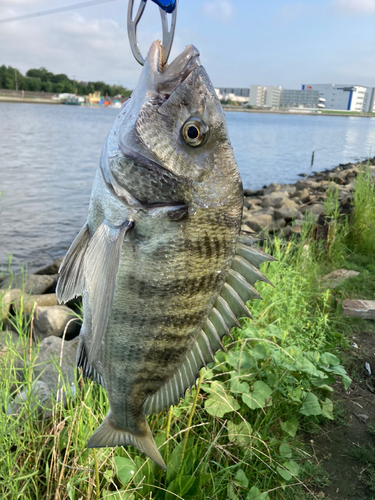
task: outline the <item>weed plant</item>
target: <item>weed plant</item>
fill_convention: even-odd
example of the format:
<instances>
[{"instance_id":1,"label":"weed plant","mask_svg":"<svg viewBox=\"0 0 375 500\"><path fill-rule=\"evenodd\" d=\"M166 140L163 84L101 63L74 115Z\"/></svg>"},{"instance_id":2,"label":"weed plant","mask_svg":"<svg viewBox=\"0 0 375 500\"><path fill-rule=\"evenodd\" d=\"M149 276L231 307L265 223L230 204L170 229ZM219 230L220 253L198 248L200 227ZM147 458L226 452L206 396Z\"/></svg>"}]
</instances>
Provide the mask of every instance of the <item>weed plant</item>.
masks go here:
<instances>
[{"instance_id":1,"label":"weed plant","mask_svg":"<svg viewBox=\"0 0 375 500\"><path fill-rule=\"evenodd\" d=\"M232 329L234 340L225 340L226 352L216 353L216 362L201 371L197 384L176 407L171 407L169 412L149 417L149 423L167 466L167 473L130 447L87 450L87 441L108 412L106 392L92 381L76 380L76 397L68 397L66 406L55 402L50 418L41 418L37 410L35 396L31 390L38 347L30 345L30 323L20 311L15 311L12 328L20 335L17 344L10 337L0 353L1 396L0 433L0 497L5 499L60 500L140 500L144 499L167 500L261 500L314 498L314 492L327 481L327 476L319 469L299 438L298 431L307 425L333 419L332 385L340 380L346 389L351 382L334 349L345 343L333 304L336 292L324 288L319 279L323 269L328 271L357 254L350 247L351 237L346 220L338 215L337 194L332 192L327 199L331 212L331 243L313 240L314 223L305 220L301 237L284 242L277 238L264 249L276 257L277 261L264 265L262 270L275 287L260 282L257 287L264 300L249 303L255 320L241 319L241 328ZM14 398L26 385L27 395L16 415L7 416L5 412ZM361 207L368 194L359 176L357 185L362 195L356 194L355 202ZM357 209L353 231L359 231L361 224L361 209ZM371 248L369 234L363 248Z\"/></svg>"}]
</instances>

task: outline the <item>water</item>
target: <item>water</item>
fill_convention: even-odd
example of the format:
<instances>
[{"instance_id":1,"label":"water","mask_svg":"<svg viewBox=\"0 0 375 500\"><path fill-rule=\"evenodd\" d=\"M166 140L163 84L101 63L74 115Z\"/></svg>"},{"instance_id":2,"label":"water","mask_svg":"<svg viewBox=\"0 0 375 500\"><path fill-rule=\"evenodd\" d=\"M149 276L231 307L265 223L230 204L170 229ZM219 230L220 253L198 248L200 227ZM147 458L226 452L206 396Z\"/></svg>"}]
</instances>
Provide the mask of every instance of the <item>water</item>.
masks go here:
<instances>
[{"instance_id":1,"label":"water","mask_svg":"<svg viewBox=\"0 0 375 500\"><path fill-rule=\"evenodd\" d=\"M13 255L13 268L27 260L30 271L64 254L86 219L91 187L104 141L118 113L117 109L89 108L9 103L0 103L0 189L4 194L0 207L0 264L7 262L9 253ZM375 118L279 115L269 114L227 113L228 128L245 187L255 189L271 182L295 182L301 172L310 173L311 151L323 148L315 154L314 170L320 170L368 156L372 148L373 156L375 151Z\"/></svg>"}]
</instances>

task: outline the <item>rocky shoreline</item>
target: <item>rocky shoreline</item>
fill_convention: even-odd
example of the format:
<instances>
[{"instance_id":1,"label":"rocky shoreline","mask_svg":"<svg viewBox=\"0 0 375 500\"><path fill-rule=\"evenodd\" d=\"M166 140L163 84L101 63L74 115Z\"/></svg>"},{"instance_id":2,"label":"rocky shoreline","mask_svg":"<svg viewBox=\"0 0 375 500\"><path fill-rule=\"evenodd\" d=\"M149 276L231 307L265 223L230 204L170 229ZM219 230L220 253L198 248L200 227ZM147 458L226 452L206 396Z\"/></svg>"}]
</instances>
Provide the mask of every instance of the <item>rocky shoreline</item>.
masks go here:
<instances>
[{"instance_id":1,"label":"rocky shoreline","mask_svg":"<svg viewBox=\"0 0 375 500\"><path fill-rule=\"evenodd\" d=\"M260 190L244 189L243 230L261 233L263 237L271 237L275 235L285 238L289 238L294 234L301 234L302 228L302 222L307 216L314 218L318 223L322 223L326 211L325 202L330 193L337 192L338 200L340 204L340 210L349 213L357 178L361 163L350 163L340 165L335 168L304 177L293 184L271 184ZM371 169L375 172L375 157L368 161Z\"/></svg>"},{"instance_id":2,"label":"rocky shoreline","mask_svg":"<svg viewBox=\"0 0 375 500\"><path fill-rule=\"evenodd\" d=\"M30 386L35 398L34 410L45 417L51 413L53 399L66 397L62 387L71 387L74 396L74 373L77 339L81 323L79 316L79 300L63 305L58 304L55 292L58 276L58 271L62 258L26 276L20 275L7 275L0 277L0 310L3 329L0 333L0 364L9 362L10 353L18 359L13 359L18 379L22 381L22 375L30 364L31 357L25 356L25 341L19 338L16 325L21 321L30 322L31 328L30 339L27 339L29 350L35 352L32 366L34 383ZM336 191L341 210L349 214L357 176L361 164L350 163L303 178L293 184L271 184L260 190L244 190L243 229L260 234L261 238L272 238L276 235L285 239L302 233L303 222L307 217L313 218L323 227L328 224L325 218L325 202L330 191ZM12 414L19 412L26 399L26 389L23 389L8 406L7 413ZM375 156L369 163L375 175Z\"/></svg>"}]
</instances>

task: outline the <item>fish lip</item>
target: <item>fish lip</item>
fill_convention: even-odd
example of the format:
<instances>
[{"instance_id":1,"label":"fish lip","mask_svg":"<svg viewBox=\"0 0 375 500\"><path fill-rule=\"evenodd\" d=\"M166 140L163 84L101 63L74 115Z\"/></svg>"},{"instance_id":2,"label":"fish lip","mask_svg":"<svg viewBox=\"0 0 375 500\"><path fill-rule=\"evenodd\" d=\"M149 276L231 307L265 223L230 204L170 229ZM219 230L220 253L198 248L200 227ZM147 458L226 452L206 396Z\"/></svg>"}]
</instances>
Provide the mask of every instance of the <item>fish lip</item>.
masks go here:
<instances>
[{"instance_id":1,"label":"fish lip","mask_svg":"<svg viewBox=\"0 0 375 500\"><path fill-rule=\"evenodd\" d=\"M165 96L169 97L172 92L189 76L194 69L201 65L199 59L200 54L197 48L193 45L186 46L183 52L179 55L168 65L163 63L165 58L163 49L160 41L155 41L151 46L148 56L148 59L153 77L153 82L156 92Z\"/></svg>"}]
</instances>

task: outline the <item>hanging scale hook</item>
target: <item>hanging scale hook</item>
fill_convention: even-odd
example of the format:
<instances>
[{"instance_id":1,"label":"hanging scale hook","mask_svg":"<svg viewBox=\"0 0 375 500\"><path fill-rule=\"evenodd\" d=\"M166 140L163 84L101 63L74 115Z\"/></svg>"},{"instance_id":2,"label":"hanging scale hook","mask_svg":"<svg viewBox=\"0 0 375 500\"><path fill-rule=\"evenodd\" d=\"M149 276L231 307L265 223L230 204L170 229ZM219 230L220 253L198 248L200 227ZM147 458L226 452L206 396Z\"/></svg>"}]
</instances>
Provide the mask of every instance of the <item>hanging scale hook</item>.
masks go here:
<instances>
[{"instance_id":1,"label":"hanging scale hook","mask_svg":"<svg viewBox=\"0 0 375 500\"><path fill-rule=\"evenodd\" d=\"M162 44L165 55L165 61L167 62L172 47L176 23L177 13L177 6L178 0L153 0L159 7L162 26ZM133 14L134 0L129 0L128 9L127 24L129 40L133 55L140 65L144 65L145 60L142 55L139 48L137 38L137 26L142 16L148 0L141 0L137 13L133 20ZM168 30L168 22L167 13L171 13L172 16L170 28Z\"/></svg>"}]
</instances>

